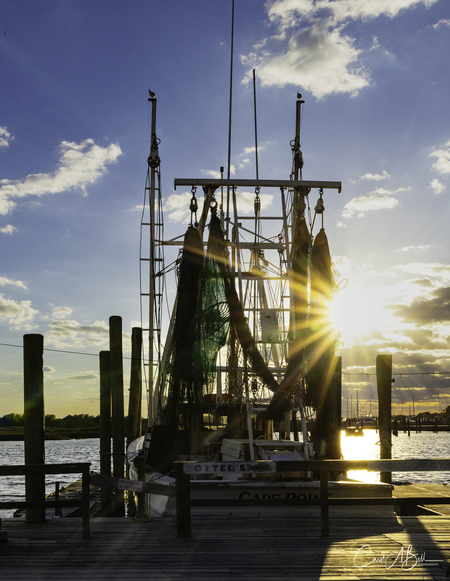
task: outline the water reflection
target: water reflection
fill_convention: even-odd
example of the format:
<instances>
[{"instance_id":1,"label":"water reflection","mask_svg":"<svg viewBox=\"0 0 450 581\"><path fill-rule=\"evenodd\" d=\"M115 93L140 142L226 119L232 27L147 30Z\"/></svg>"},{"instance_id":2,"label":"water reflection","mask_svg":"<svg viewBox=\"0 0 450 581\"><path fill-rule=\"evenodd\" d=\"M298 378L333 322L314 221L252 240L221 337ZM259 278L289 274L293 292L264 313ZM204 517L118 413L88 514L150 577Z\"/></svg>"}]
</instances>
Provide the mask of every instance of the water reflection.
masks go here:
<instances>
[{"instance_id":1,"label":"water reflection","mask_svg":"<svg viewBox=\"0 0 450 581\"><path fill-rule=\"evenodd\" d=\"M343 458L347 460L360 460L379 459L379 435L378 431L372 429L370 430L364 430L364 436L346 436L345 431L341 431L341 447ZM357 471L348 471L348 477L360 481L373 483L380 482L379 472L370 472L366 470L359 470Z\"/></svg>"},{"instance_id":2,"label":"water reflection","mask_svg":"<svg viewBox=\"0 0 450 581\"><path fill-rule=\"evenodd\" d=\"M411 432L409 437L407 433L399 432L398 437L392 436L392 459L427 459L450 458L450 433L444 432L434 433L427 430L420 433ZM379 434L377 430L365 428L363 437L345 436L345 431L341 431L341 446L343 458L350 460L360 460L379 459ZM392 482L418 482L439 483L450 482L450 472L398 472L392 474ZM379 473L360 470L362 471L348 471L348 477L354 479L366 482L379 482Z\"/></svg>"}]
</instances>

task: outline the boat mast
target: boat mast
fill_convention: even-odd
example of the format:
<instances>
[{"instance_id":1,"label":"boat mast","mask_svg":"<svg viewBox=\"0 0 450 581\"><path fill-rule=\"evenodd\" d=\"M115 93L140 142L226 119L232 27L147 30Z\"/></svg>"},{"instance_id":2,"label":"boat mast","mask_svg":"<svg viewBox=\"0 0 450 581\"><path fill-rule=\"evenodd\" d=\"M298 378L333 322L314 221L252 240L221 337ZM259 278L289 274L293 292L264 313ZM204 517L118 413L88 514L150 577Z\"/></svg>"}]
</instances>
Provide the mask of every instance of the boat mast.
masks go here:
<instances>
[{"instance_id":1,"label":"boat mast","mask_svg":"<svg viewBox=\"0 0 450 581\"><path fill-rule=\"evenodd\" d=\"M150 234L149 261L149 287L148 308L149 312L148 343L148 424L150 426L153 422L156 410L154 410L154 347L155 313L155 258L156 260L155 245L156 226L155 222L156 182L157 172L160 164L159 149L159 141L156 135L156 105L157 101L154 93L150 91L148 100L151 104L152 113L151 116L151 136L150 153L147 160L148 164L148 170L150 179L146 186L149 190Z\"/></svg>"},{"instance_id":2,"label":"boat mast","mask_svg":"<svg viewBox=\"0 0 450 581\"><path fill-rule=\"evenodd\" d=\"M297 181L302 180L303 156L301 150L300 134L301 128L301 107L305 102L302 98L301 94L297 92L296 113L296 127L295 138L292 144L293 158L293 179ZM293 222L297 220L299 212L303 215L305 206L304 201L304 193L299 189L295 189L294 192L294 205L293 203L294 211Z\"/></svg>"}]
</instances>

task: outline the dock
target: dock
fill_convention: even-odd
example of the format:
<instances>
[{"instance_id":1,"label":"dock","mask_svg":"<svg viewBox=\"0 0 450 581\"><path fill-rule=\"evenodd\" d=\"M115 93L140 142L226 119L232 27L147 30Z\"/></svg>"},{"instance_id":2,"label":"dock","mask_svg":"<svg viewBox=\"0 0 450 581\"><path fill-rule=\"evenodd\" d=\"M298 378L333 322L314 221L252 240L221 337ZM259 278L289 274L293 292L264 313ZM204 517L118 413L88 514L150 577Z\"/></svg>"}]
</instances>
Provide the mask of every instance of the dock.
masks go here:
<instances>
[{"instance_id":1,"label":"dock","mask_svg":"<svg viewBox=\"0 0 450 581\"><path fill-rule=\"evenodd\" d=\"M319 509L261 516L192 516L192 539L178 539L175 517L153 518L146 522L123 518L98 517L91 519L91 538L83 539L79 518L53 518L42 524L28 524L22 519L3 519L1 532L7 532L8 539L0 544L0 568L2 581L57 581L94 580L115 581L135 579L150 579L154 581L223 581L228 580L253 581L382 580L448 580L450 576L450 515L446 504L424 515L408 516L381 513L378 517L371 512L364 516L334 514L330 509L330 537L322 538ZM430 495L444 494L446 488L442 485L417 485L423 488L428 486ZM407 486L395 487L395 495L418 494Z\"/></svg>"}]
</instances>

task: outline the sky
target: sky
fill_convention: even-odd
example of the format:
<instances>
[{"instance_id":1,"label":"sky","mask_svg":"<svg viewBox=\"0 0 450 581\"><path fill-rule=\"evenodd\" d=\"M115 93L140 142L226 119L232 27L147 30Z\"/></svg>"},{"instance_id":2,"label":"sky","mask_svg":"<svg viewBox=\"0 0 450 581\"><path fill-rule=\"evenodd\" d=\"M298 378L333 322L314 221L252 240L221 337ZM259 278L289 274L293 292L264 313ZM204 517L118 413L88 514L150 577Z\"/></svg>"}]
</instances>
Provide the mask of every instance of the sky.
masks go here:
<instances>
[{"instance_id":1,"label":"sky","mask_svg":"<svg viewBox=\"0 0 450 581\"><path fill-rule=\"evenodd\" d=\"M189 191L173 188L173 178L214 176L227 162L232 0L134 0L130 3L117 0L20 0L0 0L0 339L0 415L23 412L23 334L39 333L44 336L45 405L47 414L99 413L99 351L109 349L108 320L113 314L123 317L125 393L128 389L131 328L140 326L139 273L139 233L150 139L148 89L156 93L163 197L167 232L183 233L189 219L184 207ZM378 353L393 355L393 411L399 413L437 411L450 405L450 260L448 248L450 153L449 97L450 93L450 3L446 0L236 0L233 61L232 176L242 178L255 176L252 69L256 71L260 178L288 179L291 167L290 142L295 136L295 103L298 90L303 95L302 142L304 179L342 181L342 193L326 192L324 222L333 259L343 281L335 300L335 316L340 329L343 376L343 415L359 402L360 412L376 411L375 359ZM265 197L267 212L273 199Z\"/></svg>"}]
</instances>

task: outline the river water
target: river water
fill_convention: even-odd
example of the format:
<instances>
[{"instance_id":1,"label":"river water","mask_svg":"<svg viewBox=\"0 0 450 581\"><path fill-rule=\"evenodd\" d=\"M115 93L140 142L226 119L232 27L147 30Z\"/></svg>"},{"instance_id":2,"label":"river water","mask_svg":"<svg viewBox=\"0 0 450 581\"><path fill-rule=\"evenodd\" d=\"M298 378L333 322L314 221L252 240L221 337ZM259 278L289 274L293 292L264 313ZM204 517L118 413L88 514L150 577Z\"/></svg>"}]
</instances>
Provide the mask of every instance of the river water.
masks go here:
<instances>
[{"instance_id":1,"label":"river water","mask_svg":"<svg viewBox=\"0 0 450 581\"><path fill-rule=\"evenodd\" d=\"M392 459L425 458L429 459L444 458L450 458L450 433L444 432L435 433L431 432L411 433L410 436L400 431L397 437L392 436ZM99 439L45 441L45 463L91 462L91 470L99 471L100 458L99 453ZM342 454L345 459L379 459L379 433L375 430L365 430L363 437L346 437L343 431L341 439ZM403 472L391 474L393 483L409 482L450 483L450 472ZM25 488L25 477L13 477L0 477L0 501L24 500ZM24 442L0 442L0 465L15 465L24 463ZM46 477L46 493L54 492L56 481L60 482L60 488L76 480L76 475L68 475L50 475ZM347 473L349 477L371 482L379 482L379 473L359 471ZM13 510L0 510L0 517L9 517L13 515Z\"/></svg>"},{"instance_id":2,"label":"river water","mask_svg":"<svg viewBox=\"0 0 450 581\"><path fill-rule=\"evenodd\" d=\"M98 471L100 467L99 438L93 439L55 440L45 440L45 464L75 462L73 463L91 462L91 470ZM25 500L25 477L17 476L6 477L0 476L0 502ZM0 441L0 465L13 465L24 464L24 441ZM54 492L56 482L60 482L60 489L76 480L80 475L72 474L46 475L46 494ZM0 517L11 517L15 510L0 510Z\"/></svg>"}]
</instances>

